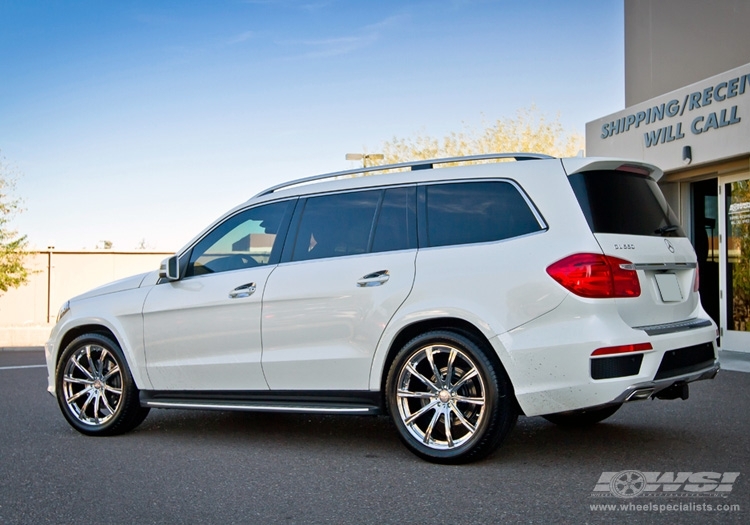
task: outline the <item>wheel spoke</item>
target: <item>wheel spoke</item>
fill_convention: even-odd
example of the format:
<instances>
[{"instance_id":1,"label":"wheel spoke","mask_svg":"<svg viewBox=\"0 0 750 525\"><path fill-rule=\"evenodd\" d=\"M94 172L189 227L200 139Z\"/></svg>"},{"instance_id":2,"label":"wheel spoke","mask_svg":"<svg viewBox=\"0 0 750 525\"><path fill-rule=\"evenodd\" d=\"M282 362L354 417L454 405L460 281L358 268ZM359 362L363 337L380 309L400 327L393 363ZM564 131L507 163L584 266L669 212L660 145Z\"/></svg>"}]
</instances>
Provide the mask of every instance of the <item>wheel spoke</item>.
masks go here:
<instances>
[{"instance_id":1,"label":"wheel spoke","mask_svg":"<svg viewBox=\"0 0 750 525\"><path fill-rule=\"evenodd\" d=\"M454 402L458 403L459 402L463 402L483 406L485 403L485 399L482 397L471 397L459 396L455 396Z\"/></svg>"},{"instance_id":2,"label":"wheel spoke","mask_svg":"<svg viewBox=\"0 0 750 525\"><path fill-rule=\"evenodd\" d=\"M108 416L112 414L114 414L115 410L109 403L107 396L102 395L100 400L104 403L104 407L109 413L104 415Z\"/></svg>"},{"instance_id":3,"label":"wheel spoke","mask_svg":"<svg viewBox=\"0 0 750 525\"><path fill-rule=\"evenodd\" d=\"M94 390L90 389L88 392L88 397L84 403L80 408L80 414L79 418L83 420L86 419L85 412L92 400L95 396L96 395Z\"/></svg>"},{"instance_id":4,"label":"wheel spoke","mask_svg":"<svg viewBox=\"0 0 750 525\"><path fill-rule=\"evenodd\" d=\"M64 376L64 381L67 383L86 385L88 386L93 384L93 380L77 378L69 375Z\"/></svg>"},{"instance_id":5,"label":"wheel spoke","mask_svg":"<svg viewBox=\"0 0 750 525\"><path fill-rule=\"evenodd\" d=\"M91 345L86 346L86 355L88 360L89 366L90 371L94 374L96 374L97 369L93 361L93 359L91 355Z\"/></svg>"},{"instance_id":6,"label":"wheel spoke","mask_svg":"<svg viewBox=\"0 0 750 525\"><path fill-rule=\"evenodd\" d=\"M93 375L79 363L77 359L73 358L72 357L72 362L76 368L78 368L81 372L85 374L86 377L93 381L94 379Z\"/></svg>"},{"instance_id":7,"label":"wheel spoke","mask_svg":"<svg viewBox=\"0 0 750 525\"><path fill-rule=\"evenodd\" d=\"M435 394L428 392L413 392L405 390L398 390L397 394L399 398L403 398L426 399L435 399Z\"/></svg>"},{"instance_id":8,"label":"wheel spoke","mask_svg":"<svg viewBox=\"0 0 750 525\"><path fill-rule=\"evenodd\" d=\"M70 405L74 402L79 398L86 394L90 394L92 390L90 387L80 391L74 395L69 398L66 399L67 404Z\"/></svg>"},{"instance_id":9,"label":"wheel spoke","mask_svg":"<svg viewBox=\"0 0 750 525\"><path fill-rule=\"evenodd\" d=\"M444 425L444 429L446 436L446 440L449 448L454 448L454 442L452 437L451 428L450 415L450 411L446 410L443 413Z\"/></svg>"},{"instance_id":10,"label":"wheel spoke","mask_svg":"<svg viewBox=\"0 0 750 525\"><path fill-rule=\"evenodd\" d=\"M412 363L408 363L406 367L409 372L423 383L429 388L436 392L440 390L437 386L415 369Z\"/></svg>"},{"instance_id":11,"label":"wheel spoke","mask_svg":"<svg viewBox=\"0 0 750 525\"><path fill-rule=\"evenodd\" d=\"M94 406L94 420L95 424L99 424L99 417L100 403L101 395L98 391L95 393Z\"/></svg>"},{"instance_id":12,"label":"wheel spoke","mask_svg":"<svg viewBox=\"0 0 750 525\"><path fill-rule=\"evenodd\" d=\"M119 367L116 365L107 373L108 374L101 379L105 382L106 382L114 375L119 373L120 371Z\"/></svg>"},{"instance_id":13,"label":"wheel spoke","mask_svg":"<svg viewBox=\"0 0 750 525\"><path fill-rule=\"evenodd\" d=\"M462 376L457 383L453 385L452 390L455 391L461 387L465 383L469 380L477 376L478 374L478 370L472 366L472 369Z\"/></svg>"},{"instance_id":14,"label":"wheel spoke","mask_svg":"<svg viewBox=\"0 0 750 525\"><path fill-rule=\"evenodd\" d=\"M451 409L458 419L470 432L472 435L476 431L476 427L469 422L461 411L457 409L456 405L451 404Z\"/></svg>"},{"instance_id":15,"label":"wheel spoke","mask_svg":"<svg viewBox=\"0 0 750 525\"><path fill-rule=\"evenodd\" d=\"M431 421L424 435L423 442L424 444L428 444L431 438L432 432L436 423L440 417L441 411L435 410Z\"/></svg>"},{"instance_id":16,"label":"wheel spoke","mask_svg":"<svg viewBox=\"0 0 750 525\"><path fill-rule=\"evenodd\" d=\"M452 382L452 378L454 370L453 367L457 353L456 348L451 348L448 361L446 374L444 386L451 389Z\"/></svg>"},{"instance_id":17,"label":"wheel spoke","mask_svg":"<svg viewBox=\"0 0 750 525\"><path fill-rule=\"evenodd\" d=\"M434 361L434 357L433 353L434 351L434 347L430 347L423 350L431 367L434 375L436 379L436 385L438 389L443 388L445 384L441 375Z\"/></svg>"},{"instance_id":18,"label":"wheel spoke","mask_svg":"<svg viewBox=\"0 0 750 525\"><path fill-rule=\"evenodd\" d=\"M120 389L113 387L109 385L105 385L104 388L107 392L109 392L119 395L123 394L122 393L122 389Z\"/></svg>"},{"instance_id":19,"label":"wheel spoke","mask_svg":"<svg viewBox=\"0 0 750 525\"><path fill-rule=\"evenodd\" d=\"M103 351L95 361L95 365L96 369L95 369L97 377L101 378L103 371L105 361L105 357L103 353Z\"/></svg>"},{"instance_id":20,"label":"wheel spoke","mask_svg":"<svg viewBox=\"0 0 750 525\"><path fill-rule=\"evenodd\" d=\"M406 425L410 425L417 419L430 410L434 409L438 402L436 399L426 405L416 412L412 414L407 418L403 421Z\"/></svg>"}]
</instances>

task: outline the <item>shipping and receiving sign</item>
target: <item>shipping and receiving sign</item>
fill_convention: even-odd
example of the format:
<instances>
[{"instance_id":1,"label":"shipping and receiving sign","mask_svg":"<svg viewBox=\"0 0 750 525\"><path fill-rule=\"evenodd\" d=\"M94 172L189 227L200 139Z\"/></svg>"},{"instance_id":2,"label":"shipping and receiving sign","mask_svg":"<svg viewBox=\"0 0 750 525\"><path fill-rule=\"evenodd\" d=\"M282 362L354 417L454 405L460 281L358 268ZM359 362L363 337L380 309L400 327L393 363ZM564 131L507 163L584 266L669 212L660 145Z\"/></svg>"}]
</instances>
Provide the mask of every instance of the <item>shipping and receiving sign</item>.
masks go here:
<instances>
[{"instance_id":1,"label":"shipping and receiving sign","mask_svg":"<svg viewBox=\"0 0 750 525\"><path fill-rule=\"evenodd\" d=\"M631 107L619 112L588 123L586 127L587 156L610 156L638 158L657 165L666 170L674 169L690 164L700 164L750 153L750 64L741 67Z\"/></svg>"}]
</instances>

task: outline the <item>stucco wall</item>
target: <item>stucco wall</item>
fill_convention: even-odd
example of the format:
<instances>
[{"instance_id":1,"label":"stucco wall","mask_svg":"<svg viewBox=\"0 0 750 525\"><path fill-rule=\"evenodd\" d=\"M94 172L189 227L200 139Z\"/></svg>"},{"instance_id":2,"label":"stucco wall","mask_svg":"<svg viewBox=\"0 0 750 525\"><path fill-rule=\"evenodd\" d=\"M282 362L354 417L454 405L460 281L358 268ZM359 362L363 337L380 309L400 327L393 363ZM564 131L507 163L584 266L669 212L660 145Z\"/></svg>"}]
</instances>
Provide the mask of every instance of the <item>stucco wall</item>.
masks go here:
<instances>
[{"instance_id":1,"label":"stucco wall","mask_svg":"<svg viewBox=\"0 0 750 525\"><path fill-rule=\"evenodd\" d=\"M624 0L625 49L625 105L629 107L747 63L750 57L750 1L744 0Z\"/></svg>"}]
</instances>

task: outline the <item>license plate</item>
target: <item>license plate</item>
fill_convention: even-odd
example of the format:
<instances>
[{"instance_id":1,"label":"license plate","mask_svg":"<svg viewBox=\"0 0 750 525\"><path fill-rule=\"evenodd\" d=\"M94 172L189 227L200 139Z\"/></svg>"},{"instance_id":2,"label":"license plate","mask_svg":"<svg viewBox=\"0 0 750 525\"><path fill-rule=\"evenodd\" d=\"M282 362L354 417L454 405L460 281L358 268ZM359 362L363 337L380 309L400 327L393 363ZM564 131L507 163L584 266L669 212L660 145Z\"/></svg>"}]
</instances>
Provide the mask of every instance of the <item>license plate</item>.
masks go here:
<instances>
[{"instance_id":1,"label":"license plate","mask_svg":"<svg viewBox=\"0 0 750 525\"><path fill-rule=\"evenodd\" d=\"M663 302L679 302L683 300L683 296L679 284L678 280L676 275L671 273L661 273L655 274L656 282Z\"/></svg>"}]
</instances>

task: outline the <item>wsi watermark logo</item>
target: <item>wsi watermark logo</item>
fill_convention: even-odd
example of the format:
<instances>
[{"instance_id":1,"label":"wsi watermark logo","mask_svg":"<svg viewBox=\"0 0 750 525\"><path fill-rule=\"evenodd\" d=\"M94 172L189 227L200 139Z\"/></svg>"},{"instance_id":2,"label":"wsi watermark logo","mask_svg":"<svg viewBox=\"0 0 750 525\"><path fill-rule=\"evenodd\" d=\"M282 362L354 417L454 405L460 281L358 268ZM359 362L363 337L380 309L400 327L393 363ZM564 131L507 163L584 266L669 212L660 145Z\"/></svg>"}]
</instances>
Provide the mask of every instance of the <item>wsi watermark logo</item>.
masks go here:
<instances>
[{"instance_id":1,"label":"wsi watermark logo","mask_svg":"<svg viewBox=\"0 0 750 525\"><path fill-rule=\"evenodd\" d=\"M603 472L593 489L592 497L613 497L624 498L647 497L727 497L732 491L734 484L740 476L740 472L644 472L636 470L627 470L618 472Z\"/></svg>"}]
</instances>

